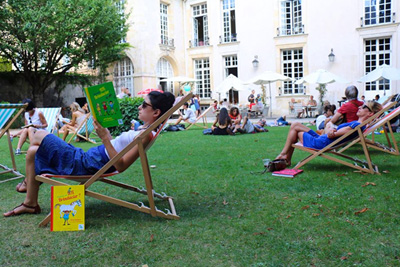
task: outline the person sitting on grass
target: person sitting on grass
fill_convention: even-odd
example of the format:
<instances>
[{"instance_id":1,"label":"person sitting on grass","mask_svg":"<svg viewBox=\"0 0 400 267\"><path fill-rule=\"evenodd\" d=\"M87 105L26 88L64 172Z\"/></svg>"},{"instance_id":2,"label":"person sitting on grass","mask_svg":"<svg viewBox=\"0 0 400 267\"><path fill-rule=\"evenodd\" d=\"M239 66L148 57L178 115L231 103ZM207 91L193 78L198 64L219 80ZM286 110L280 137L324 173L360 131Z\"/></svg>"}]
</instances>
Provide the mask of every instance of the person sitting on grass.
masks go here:
<instances>
[{"instance_id":1,"label":"person sitting on grass","mask_svg":"<svg viewBox=\"0 0 400 267\"><path fill-rule=\"evenodd\" d=\"M188 102L183 104L184 113L185 113L184 115L179 111L180 116L175 125L178 125L182 120L189 123L195 123L196 119L196 116L193 110L189 108Z\"/></svg>"},{"instance_id":2,"label":"person sitting on grass","mask_svg":"<svg viewBox=\"0 0 400 267\"><path fill-rule=\"evenodd\" d=\"M231 129L233 133L236 133L238 128L242 125L241 124L242 117L240 113L238 108L236 107L232 107L229 112L229 116L232 122L232 126Z\"/></svg>"},{"instance_id":3,"label":"person sitting on grass","mask_svg":"<svg viewBox=\"0 0 400 267\"><path fill-rule=\"evenodd\" d=\"M221 108L219 113L211 128L212 130L212 134L215 135L234 135L230 128L232 126L232 122L230 117L229 117L227 109L224 107L222 108Z\"/></svg>"},{"instance_id":4,"label":"person sitting on grass","mask_svg":"<svg viewBox=\"0 0 400 267\"><path fill-rule=\"evenodd\" d=\"M356 127L382 109L382 105L376 102L368 101L367 103L359 107L357 112L358 120L343 124L339 125L337 129L333 129L327 134L319 135L315 132L309 128L302 124L298 122L294 122L291 126L288 134L286 142L282 150L276 159L285 159L287 166L291 166L291 160L294 150L292 145L299 141L305 147L316 149L321 149L327 146L341 136L345 134ZM358 135L356 131L341 142L345 142L352 139ZM362 126L362 130L364 130L366 126Z\"/></svg>"},{"instance_id":5,"label":"person sitting on grass","mask_svg":"<svg viewBox=\"0 0 400 267\"><path fill-rule=\"evenodd\" d=\"M251 123L251 122L248 116L245 116L243 121L243 125L239 128L238 127L237 131L243 134L246 133L253 133L264 132L268 132L268 130L263 127L266 125L266 120L262 119L261 119L255 124Z\"/></svg>"},{"instance_id":6,"label":"person sitting on grass","mask_svg":"<svg viewBox=\"0 0 400 267\"><path fill-rule=\"evenodd\" d=\"M45 131L36 131L31 141L31 145L28 150L26 158L26 174L27 194L23 203L12 210L3 214L6 217L14 216L24 214L39 214L41 209L38 203L39 183L35 178L36 175L47 173L62 175L90 175L94 174L104 166L107 162L121 151L134 140L136 136L140 134L140 131L128 131L113 139L108 129L104 128L96 121L94 121L94 127L103 144L99 146L91 148L86 152L80 148L72 146L56 136ZM148 94L144 99L143 103L138 107L139 111L138 118L144 122L143 131L147 128L172 107L175 97L169 92L162 93L154 91ZM130 166L139 156L138 146L136 145L113 165L106 173L117 171L122 172ZM145 147L150 142L152 133L144 138Z\"/></svg>"}]
</instances>

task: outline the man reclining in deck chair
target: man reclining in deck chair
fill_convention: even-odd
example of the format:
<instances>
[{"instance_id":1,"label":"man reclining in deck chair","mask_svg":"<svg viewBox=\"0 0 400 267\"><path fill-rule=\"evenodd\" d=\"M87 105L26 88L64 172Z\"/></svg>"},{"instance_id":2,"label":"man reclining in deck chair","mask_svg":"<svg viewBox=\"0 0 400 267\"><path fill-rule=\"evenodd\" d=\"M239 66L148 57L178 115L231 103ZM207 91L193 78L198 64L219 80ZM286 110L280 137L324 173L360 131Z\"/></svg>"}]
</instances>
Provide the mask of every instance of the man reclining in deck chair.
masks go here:
<instances>
[{"instance_id":1,"label":"man reclining in deck chair","mask_svg":"<svg viewBox=\"0 0 400 267\"><path fill-rule=\"evenodd\" d=\"M294 150L292 145L299 141L305 147L316 149L321 149L327 146L341 136L353 129L373 115L381 110L382 108L381 104L372 101L368 101L367 103L359 107L357 113L359 120L341 124L336 129L332 129L327 134L319 135L311 129L302 124L298 122L294 122L291 126L289 131L285 145L280 154L275 159L282 159L286 160L286 165L289 166L291 165L291 160ZM350 135L342 141L345 142L352 139L356 137L357 132L353 132L355 133ZM365 126L361 128L364 130Z\"/></svg>"},{"instance_id":2,"label":"man reclining in deck chair","mask_svg":"<svg viewBox=\"0 0 400 267\"><path fill-rule=\"evenodd\" d=\"M6 217L24 214L38 214L42 211L38 204L39 183L35 178L36 174L49 173L63 175L83 175L94 174L99 170L112 158L130 144L140 131L132 131L125 132L113 140L107 128L103 128L96 120L94 124L97 134L101 139L103 144L92 148L85 152L81 149L68 144L56 136L45 131L36 131L33 138L26 157L26 174L27 194L23 203L12 210L3 214ZM143 129L147 128L173 106L175 98L170 92L161 93L153 90L144 99L143 103L139 107L139 119L143 121L144 125ZM116 170L122 172L126 169L139 157L138 147L137 145L114 164L107 172L113 172ZM146 137L145 146L151 141L151 135Z\"/></svg>"}]
</instances>

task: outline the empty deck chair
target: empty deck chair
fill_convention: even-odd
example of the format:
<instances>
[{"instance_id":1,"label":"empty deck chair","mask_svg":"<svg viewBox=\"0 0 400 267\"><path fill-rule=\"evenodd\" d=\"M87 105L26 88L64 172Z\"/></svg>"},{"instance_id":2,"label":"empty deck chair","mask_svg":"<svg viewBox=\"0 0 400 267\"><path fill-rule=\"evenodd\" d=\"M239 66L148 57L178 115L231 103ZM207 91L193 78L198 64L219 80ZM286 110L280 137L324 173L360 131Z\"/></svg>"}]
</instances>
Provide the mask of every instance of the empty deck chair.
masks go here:
<instances>
[{"instance_id":1,"label":"empty deck chair","mask_svg":"<svg viewBox=\"0 0 400 267\"><path fill-rule=\"evenodd\" d=\"M0 174L12 173L16 176L2 181L0 183L24 177L24 175L18 172L17 169L14 156L14 152L12 146L9 129L16 119L23 113L26 108L28 104L0 104L0 140L7 132L7 137L10 155L12 163L12 168L7 167L6 165L0 164L0 166L4 171L0 172Z\"/></svg>"},{"instance_id":2,"label":"empty deck chair","mask_svg":"<svg viewBox=\"0 0 400 267\"><path fill-rule=\"evenodd\" d=\"M192 93L190 93L159 118L152 125L137 136L132 142L113 158L95 174L91 176L60 176L48 174L46 175L37 175L36 180L53 185L68 185L67 183L52 179L53 178L62 178L67 180L78 181L85 186L85 195L101 200L141 212L168 219L180 219L176 212L172 197L167 195L158 193L154 190L146 151L152 146L162 130L163 126L172 114L176 110L189 100L192 96ZM118 160L122 157L136 145L138 146L140 160L146 187L145 189L140 189L137 187L125 184L109 178L108 177L113 176L120 173L116 172L109 174L104 173ZM102 182L135 192L147 195L148 198L149 206L145 206L144 204L138 204L119 199L95 192L88 188L96 181ZM158 209L155 204L154 198L157 198L168 201L171 209L164 212ZM144 139L150 132L157 130L157 132L146 146L144 146ZM38 226L46 226L50 221L50 213Z\"/></svg>"}]
</instances>

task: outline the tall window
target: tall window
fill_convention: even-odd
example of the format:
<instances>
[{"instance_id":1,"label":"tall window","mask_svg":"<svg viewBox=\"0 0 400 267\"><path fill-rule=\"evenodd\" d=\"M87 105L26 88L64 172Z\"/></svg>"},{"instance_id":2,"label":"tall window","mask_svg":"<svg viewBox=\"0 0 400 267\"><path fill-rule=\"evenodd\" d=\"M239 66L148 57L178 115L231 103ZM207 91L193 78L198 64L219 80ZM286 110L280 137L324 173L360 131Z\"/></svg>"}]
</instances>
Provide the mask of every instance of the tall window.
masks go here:
<instances>
[{"instance_id":1,"label":"tall window","mask_svg":"<svg viewBox=\"0 0 400 267\"><path fill-rule=\"evenodd\" d=\"M364 7L365 15L365 24L366 26L371 25L387 23L391 23L391 12L391 0L365 0L365 9Z\"/></svg>"},{"instance_id":2,"label":"tall window","mask_svg":"<svg viewBox=\"0 0 400 267\"><path fill-rule=\"evenodd\" d=\"M303 53L302 49L293 49L289 50L281 50L282 73L286 76L290 77L297 80L303 77ZM304 89L303 85L297 85L290 81L283 83L283 95L299 94L304 94Z\"/></svg>"},{"instance_id":3,"label":"tall window","mask_svg":"<svg viewBox=\"0 0 400 267\"><path fill-rule=\"evenodd\" d=\"M224 59L225 77L227 77L231 74L236 75L234 76L238 77L238 64L237 55L233 55L231 56L225 56ZM238 103L239 101L239 96L238 91L231 89L228 92L229 102L232 103Z\"/></svg>"},{"instance_id":4,"label":"tall window","mask_svg":"<svg viewBox=\"0 0 400 267\"><path fill-rule=\"evenodd\" d=\"M113 80L115 89L117 93L117 94L121 92L121 88L125 88L124 87L128 88L131 93L132 94L134 90L133 83L133 77L134 69L131 60L127 57L122 60L116 63L114 67L114 76Z\"/></svg>"},{"instance_id":5,"label":"tall window","mask_svg":"<svg viewBox=\"0 0 400 267\"><path fill-rule=\"evenodd\" d=\"M122 17L124 16L124 12L125 0L120 0L116 2L117 10L118 8L119 13L121 16ZM126 43L126 36L125 36L121 38L120 43ZM122 30L123 26L122 24L121 28Z\"/></svg>"},{"instance_id":6,"label":"tall window","mask_svg":"<svg viewBox=\"0 0 400 267\"><path fill-rule=\"evenodd\" d=\"M236 19L235 12L235 0L222 0L223 14L223 33L222 42L226 43L227 42L233 42L237 41L236 24L235 17Z\"/></svg>"},{"instance_id":7,"label":"tall window","mask_svg":"<svg viewBox=\"0 0 400 267\"><path fill-rule=\"evenodd\" d=\"M302 21L302 0L281 0L281 26L279 30L279 35L291 35L304 33Z\"/></svg>"},{"instance_id":8,"label":"tall window","mask_svg":"<svg viewBox=\"0 0 400 267\"><path fill-rule=\"evenodd\" d=\"M200 97L201 98L207 98L211 97L210 75L210 68L209 59L207 58L205 59L198 59L194 60L195 79L200 80L195 83L196 94L197 93Z\"/></svg>"},{"instance_id":9,"label":"tall window","mask_svg":"<svg viewBox=\"0 0 400 267\"><path fill-rule=\"evenodd\" d=\"M390 56L391 42L390 38L383 38L379 39L375 39L365 40L365 75L372 71L377 67L383 64L390 65ZM366 91L383 90L390 90L390 81L386 79L370 83L366 83Z\"/></svg>"},{"instance_id":10,"label":"tall window","mask_svg":"<svg viewBox=\"0 0 400 267\"><path fill-rule=\"evenodd\" d=\"M195 47L200 46L209 45L208 28L207 6L207 4L203 4L199 5L193 6L193 39L191 43L191 46Z\"/></svg>"},{"instance_id":11,"label":"tall window","mask_svg":"<svg viewBox=\"0 0 400 267\"><path fill-rule=\"evenodd\" d=\"M166 4L160 3L160 14L161 32L161 44L169 45L168 44L168 7Z\"/></svg>"},{"instance_id":12,"label":"tall window","mask_svg":"<svg viewBox=\"0 0 400 267\"><path fill-rule=\"evenodd\" d=\"M173 71L172 66L168 60L164 58L160 58L160 59L157 64L157 78L158 82L161 86L161 88L163 91L167 91L173 93L173 82L161 82L160 80L168 78L173 77Z\"/></svg>"}]
</instances>

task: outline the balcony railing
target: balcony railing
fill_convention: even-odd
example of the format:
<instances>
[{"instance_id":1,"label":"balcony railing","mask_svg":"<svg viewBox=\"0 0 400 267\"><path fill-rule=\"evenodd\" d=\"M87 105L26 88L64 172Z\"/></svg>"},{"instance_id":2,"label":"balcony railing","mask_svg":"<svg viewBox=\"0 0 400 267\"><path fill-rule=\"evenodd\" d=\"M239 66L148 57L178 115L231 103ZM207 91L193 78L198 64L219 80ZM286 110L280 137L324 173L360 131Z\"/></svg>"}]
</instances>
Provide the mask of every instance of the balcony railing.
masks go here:
<instances>
[{"instance_id":1,"label":"balcony railing","mask_svg":"<svg viewBox=\"0 0 400 267\"><path fill-rule=\"evenodd\" d=\"M304 29L305 29L304 25L300 25L295 27L290 28L286 27L278 27L277 30L277 36L286 36L293 35L304 34Z\"/></svg>"},{"instance_id":2,"label":"balcony railing","mask_svg":"<svg viewBox=\"0 0 400 267\"><path fill-rule=\"evenodd\" d=\"M364 17L360 17L360 27L377 25L393 23L396 23L396 12L393 12L391 16L389 21L384 22L380 22L378 21L382 18L378 17L376 17L372 19L368 19L371 21L366 24ZM375 23L372 23L371 20L375 20Z\"/></svg>"},{"instance_id":3,"label":"balcony railing","mask_svg":"<svg viewBox=\"0 0 400 267\"><path fill-rule=\"evenodd\" d=\"M172 38L165 37L161 37L161 44L167 46L174 47L174 39Z\"/></svg>"},{"instance_id":4,"label":"balcony railing","mask_svg":"<svg viewBox=\"0 0 400 267\"><path fill-rule=\"evenodd\" d=\"M204 40L195 39L189 40L189 46L190 48L194 47L207 46L211 45L209 43L209 38L205 38Z\"/></svg>"},{"instance_id":5,"label":"balcony railing","mask_svg":"<svg viewBox=\"0 0 400 267\"><path fill-rule=\"evenodd\" d=\"M229 35L219 36L219 42L220 44L224 43L237 42L237 33L233 33Z\"/></svg>"}]
</instances>

